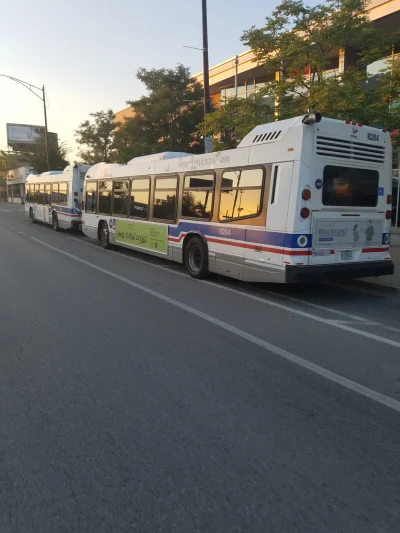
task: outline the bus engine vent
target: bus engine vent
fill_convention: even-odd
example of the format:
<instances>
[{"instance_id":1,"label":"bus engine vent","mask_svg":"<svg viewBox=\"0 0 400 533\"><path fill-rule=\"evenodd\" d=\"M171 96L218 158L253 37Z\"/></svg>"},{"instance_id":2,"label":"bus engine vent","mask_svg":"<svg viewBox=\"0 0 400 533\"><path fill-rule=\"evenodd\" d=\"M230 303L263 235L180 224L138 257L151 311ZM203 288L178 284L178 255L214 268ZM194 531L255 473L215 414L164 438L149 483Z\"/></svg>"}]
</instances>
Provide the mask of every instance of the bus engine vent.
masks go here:
<instances>
[{"instance_id":1,"label":"bus engine vent","mask_svg":"<svg viewBox=\"0 0 400 533\"><path fill-rule=\"evenodd\" d=\"M86 174L86 172L84 171L80 171L79 173L80 179L84 179Z\"/></svg>"},{"instance_id":2,"label":"bus engine vent","mask_svg":"<svg viewBox=\"0 0 400 533\"><path fill-rule=\"evenodd\" d=\"M317 149L317 155L328 157L326 156L350 160L355 160L372 162L377 163L383 163L385 158L385 147L383 146L373 145L356 141L340 139L317 135Z\"/></svg>"},{"instance_id":3,"label":"bus engine vent","mask_svg":"<svg viewBox=\"0 0 400 533\"><path fill-rule=\"evenodd\" d=\"M253 143L262 143L266 142L275 141L280 135L282 131L280 131L282 130L265 133L260 134L255 136Z\"/></svg>"}]
</instances>

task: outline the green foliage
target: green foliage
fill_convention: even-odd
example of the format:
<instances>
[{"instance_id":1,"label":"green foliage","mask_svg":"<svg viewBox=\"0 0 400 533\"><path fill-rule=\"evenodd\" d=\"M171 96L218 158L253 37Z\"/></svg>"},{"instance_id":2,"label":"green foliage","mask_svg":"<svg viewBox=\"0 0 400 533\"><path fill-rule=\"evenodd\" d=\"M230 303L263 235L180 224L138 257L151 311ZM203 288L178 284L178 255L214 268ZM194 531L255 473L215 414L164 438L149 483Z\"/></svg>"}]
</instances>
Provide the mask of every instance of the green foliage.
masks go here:
<instances>
[{"instance_id":1,"label":"green foliage","mask_svg":"<svg viewBox=\"0 0 400 533\"><path fill-rule=\"evenodd\" d=\"M263 92L275 100L277 115L280 119L291 117L313 110L319 110L323 115L335 118L350 118L360 120L365 116L366 107L371 99L364 89L368 78L366 68L368 64L390 53L393 38L389 41L387 37L369 21L366 11L369 3L365 0L331 0L313 7L305 6L301 0L284 0L266 20L265 26L258 29L254 27L244 33L241 40L253 49L257 60L272 74L279 71L279 78L269 82ZM352 56L358 65L352 68L347 67L344 73L325 77L324 72L332 68L331 58L337 56L341 47L346 49L346 57ZM369 119L373 121L373 117L369 111Z\"/></svg>"},{"instance_id":2,"label":"green foliage","mask_svg":"<svg viewBox=\"0 0 400 533\"><path fill-rule=\"evenodd\" d=\"M182 65L178 65L175 69L139 69L137 77L146 87L147 95L137 100L127 102L134 109L134 116L126 120L118 129L115 134L115 144L119 162L126 162L133 157L166 151L187 151L196 153L202 151L199 141L196 136L197 125L203 117L203 107L202 103L203 93L202 86L190 76L190 70Z\"/></svg>"},{"instance_id":3,"label":"green foliage","mask_svg":"<svg viewBox=\"0 0 400 533\"><path fill-rule=\"evenodd\" d=\"M69 163L68 159L71 149L66 142L62 142L57 146L53 146L49 143L49 162L50 170L64 170ZM26 156L29 160L29 166L32 166L37 174L47 171L47 163L46 152L41 151L33 154L27 154L21 153Z\"/></svg>"},{"instance_id":4,"label":"green foliage","mask_svg":"<svg viewBox=\"0 0 400 533\"><path fill-rule=\"evenodd\" d=\"M89 113L93 120L86 120L80 124L75 133L75 137L79 146L78 156L87 164L94 164L100 162L113 162L115 157L114 148L114 132L117 125L115 122L115 116L112 110Z\"/></svg>"},{"instance_id":5,"label":"green foliage","mask_svg":"<svg viewBox=\"0 0 400 533\"><path fill-rule=\"evenodd\" d=\"M12 151L8 152L0 151L0 175L17 166L25 165L33 168L34 172L39 174L48 170L46 153L45 148L45 142L44 137L39 141L37 152ZM49 154L49 162L50 170L63 170L69 163L68 157L71 151L71 149L66 142L59 143L53 142L50 137L48 146Z\"/></svg>"},{"instance_id":6,"label":"green foliage","mask_svg":"<svg viewBox=\"0 0 400 533\"><path fill-rule=\"evenodd\" d=\"M273 106L263 103L262 98L250 99L229 98L224 102L221 108L212 113L206 115L199 126L199 130L202 135L212 135L220 138L214 141L213 151L218 151L235 147L238 139L243 138L251 129L260 124L274 120L274 111Z\"/></svg>"}]
</instances>

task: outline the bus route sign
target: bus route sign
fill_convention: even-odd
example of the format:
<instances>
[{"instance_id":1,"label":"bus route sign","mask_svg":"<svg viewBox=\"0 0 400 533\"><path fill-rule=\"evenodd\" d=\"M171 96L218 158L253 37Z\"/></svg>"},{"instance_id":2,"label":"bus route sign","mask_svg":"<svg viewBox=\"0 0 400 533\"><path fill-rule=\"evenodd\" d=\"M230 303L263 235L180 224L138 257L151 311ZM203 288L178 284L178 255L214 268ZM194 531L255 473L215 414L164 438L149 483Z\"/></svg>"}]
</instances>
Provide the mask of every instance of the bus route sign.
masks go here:
<instances>
[{"instance_id":1,"label":"bus route sign","mask_svg":"<svg viewBox=\"0 0 400 533\"><path fill-rule=\"evenodd\" d=\"M168 226L151 224L140 223L135 221L117 220L116 221L116 242L122 243L155 251L166 254L167 252Z\"/></svg>"}]
</instances>

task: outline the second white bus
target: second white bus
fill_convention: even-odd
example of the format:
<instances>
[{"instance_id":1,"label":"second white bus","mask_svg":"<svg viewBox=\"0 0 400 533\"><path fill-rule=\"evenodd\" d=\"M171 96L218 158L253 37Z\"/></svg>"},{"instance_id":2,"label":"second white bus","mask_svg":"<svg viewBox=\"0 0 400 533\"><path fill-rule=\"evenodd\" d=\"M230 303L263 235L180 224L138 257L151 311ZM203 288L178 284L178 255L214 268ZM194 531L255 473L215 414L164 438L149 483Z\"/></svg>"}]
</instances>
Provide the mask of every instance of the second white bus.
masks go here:
<instances>
[{"instance_id":1,"label":"second white bus","mask_svg":"<svg viewBox=\"0 0 400 533\"><path fill-rule=\"evenodd\" d=\"M81 205L85 174L91 166L85 165L69 165L62 171L55 171L45 172L39 175L32 174L27 177L26 182L26 191L25 214L34 222L38 221L47 223L52 225L54 230L65 229L73 229L78 230L81 223Z\"/></svg>"}]
</instances>

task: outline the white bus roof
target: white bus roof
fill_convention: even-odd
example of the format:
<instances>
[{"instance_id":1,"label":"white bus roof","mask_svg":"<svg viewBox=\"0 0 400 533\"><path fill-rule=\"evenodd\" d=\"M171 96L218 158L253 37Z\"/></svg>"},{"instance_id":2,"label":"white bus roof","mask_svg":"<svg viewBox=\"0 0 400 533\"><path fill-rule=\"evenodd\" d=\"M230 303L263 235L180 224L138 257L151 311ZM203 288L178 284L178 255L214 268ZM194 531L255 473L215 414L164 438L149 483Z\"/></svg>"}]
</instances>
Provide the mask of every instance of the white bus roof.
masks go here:
<instances>
[{"instance_id":1,"label":"white bus roof","mask_svg":"<svg viewBox=\"0 0 400 533\"><path fill-rule=\"evenodd\" d=\"M178 158L183 157L191 156L191 154L184 152L162 152L164 153L152 154L133 158L126 164L131 165L143 162L148 162L148 163L152 162Z\"/></svg>"},{"instance_id":2,"label":"white bus roof","mask_svg":"<svg viewBox=\"0 0 400 533\"><path fill-rule=\"evenodd\" d=\"M302 153L304 142L304 135L306 131L327 135L352 143L364 145L364 151L370 147L375 151L377 146L390 145L390 134L385 131L347 121L327 118L323 117L319 122L313 122L313 114L274 122L257 126L247 135L243 139L235 149L196 155L192 154L176 152L167 152L135 158L126 165L99 163L89 168L85 179L100 179L125 178L150 175L159 175L185 172L204 171L260 164L272 163L280 161L288 161L300 159L306 153L310 163L315 154L310 143L313 135L307 134L307 150ZM302 122L306 117L311 120L307 123ZM359 157L357 161L359 165L363 158ZM368 158L364 158L364 163L368 163ZM373 144L369 141L373 137Z\"/></svg>"},{"instance_id":3,"label":"white bus roof","mask_svg":"<svg viewBox=\"0 0 400 533\"><path fill-rule=\"evenodd\" d=\"M38 175L34 174L30 174L26 179L26 183L47 183L63 181L72 181L72 177L74 168L78 168L82 179L89 169L91 165L79 165L76 167L73 165L69 165L62 171L48 171ZM62 178L59 176L63 176Z\"/></svg>"}]
</instances>

